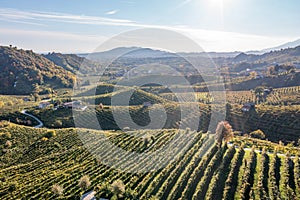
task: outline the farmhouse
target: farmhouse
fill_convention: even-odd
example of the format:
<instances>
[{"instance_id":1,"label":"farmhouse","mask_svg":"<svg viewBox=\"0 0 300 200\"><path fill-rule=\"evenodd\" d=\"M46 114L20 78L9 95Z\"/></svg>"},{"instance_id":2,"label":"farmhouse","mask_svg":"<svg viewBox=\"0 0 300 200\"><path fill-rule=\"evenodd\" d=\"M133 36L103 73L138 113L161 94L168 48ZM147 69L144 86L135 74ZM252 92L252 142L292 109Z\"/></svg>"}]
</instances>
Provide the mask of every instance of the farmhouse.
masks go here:
<instances>
[{"instance_id":1,"label":"farmhouse","mask_svg":"<svg viewBox=\"0 0 300 200\"><path fill-rule=\"evenodd\" d=\"M29 102L31 100L27 97L24 97L23 100L25 102Z\"/></svg>"},{"instance_id":2,"label":"farmhouse","mask_svg":"<svg viewBox=\"0 0 300 200\"><path fill-rule=\"evenodd\" d=\"M63 107L66 108L78 110L84 111L87 107L88 106L83 106L82 102L80 100L78 101L67 102L63 104Z\"/></svg>"},{"instance_id":3,"label":"farmhouse","mask_svg":"<svg viewBox=\"0 0 300 200\"><path fill-rule=\"evenodd\" d=\"M152 103L150 102L144 102L143 105L144 108L147 108L152 106Z\"/></svg>"},{"instance_id":4,"label":"farmhouse","mask_svg":"<svg viewBox=\"0 0 300 200\"><path fill-rule=\"evenodd\" d=\"M248 112L253 109L255 109L255 104L253 103L247 103L245 104L244 104L242 108L242 112Z\"/></svg>"},{"instance_id":5,"label":"farmhouse","mask_svg":"<svg viewBox=\"0 0 300 200\"><path fill-rule=\"evenodd\" d=\"M48 108L46 107L50 106L50 102L46 101L42 101L43 102L40 102L38 107L39 109Z\"/></svg>"}]
</instances>

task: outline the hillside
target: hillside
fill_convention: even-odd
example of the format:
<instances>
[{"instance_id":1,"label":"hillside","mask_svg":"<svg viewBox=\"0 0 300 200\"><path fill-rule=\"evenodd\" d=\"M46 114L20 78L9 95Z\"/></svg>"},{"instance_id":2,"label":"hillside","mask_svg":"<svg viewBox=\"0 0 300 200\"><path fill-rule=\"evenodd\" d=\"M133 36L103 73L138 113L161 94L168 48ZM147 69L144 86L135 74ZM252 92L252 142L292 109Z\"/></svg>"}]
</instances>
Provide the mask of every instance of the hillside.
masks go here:
<instances>
[{"instance_id":1,"label":"hillside","mask_svg":"<svg viewBox=\"0 0 300 200\"><path fill-rule=\"evenodd\" d=\"M293 73L280 75L278 76L266 77L262 79L255 79L245 80L240 82L236 82L230 83L225 85L225 87L230 89L231 90L250 90L263 85L263 86L277 88L286 87L299 86L300 84L300 72L296 72L298 73Z\"/></svg>"},{"instance_id":2,"label":"hillside","mask_svg":"<svg viewBox=\"0 0 300 200\"><path fill-rule=\"evenodd\" d=\"M265 49L260 52L268 52L273 51L290 48L294 48L298 46L300 46L300 39L297 40L289 42L286 43L278 46Z\"/></svg>"},{"instance_id":3,"label":"hillside","mask_svg":"<svg viewBox=\"0 0 300 200\"><path fill-rule=\"evenodd\" d=\"M116 89L116 91L109 93L100 94L100 95L95 94L92 96L81 96L72 98L77 100L79 99L91 104L98 105L101 103L104 105L110 105L114 102L116 104L112 106L117 106L138 105L143 105L144 102L151 102L151 104L160 103L166 102L166 100L158 96L144 91L139 89L135 89L128 87L129 88L124 87L123 89ZM101 87L97 87L100 89L95 92L101 92ZM125 100L129 97L129 102ZM113 99L116 101L112 102L112 100Z\"/></svg>"},{"instance_id":4,"label":"hillside","mask_svg":"<svg viewBox=\"0 0 300 200\"><path fill-rule=\"evenodd\" d=\"M241 109L243 105L231 105L227 110L226 120L233 126L234 130L246 134L248 134L258 129L262 129L268 140L276 142L282 141L286 143L294 142L298 142L300 134L299 105L291 106L287 106L257 105L255 112L243 113ZM114 115L118 115L119 118L123 117L125 123L128 119L125 115L129 110L132 120L136 123L142 126L148 125L151 121L149 114L150 109L154 112L159 111L159 108L154 105L150 108L144 108L141 106L117 106L112 109L112 107L107 106L103 109L90 107L83 112L64 109L60 109L55 111L49 109L47 110L32 110L31 113L39 117L44 122L45 126L51 128L56 127L57 121L59 121L60 127L75 127L73 117L76 117L76 126L86 128L97 129L98 122L103 130L117 130L125 128L123 127L119 127L115 121ZM193 129L197 129L197 131L208 131L208 127L211 119L211 110L213 105L199 104L200 111L196 110L190 113L186 117L181 117L180 109L188 109L190 105L187 103L183 104L169 103L161 104L166 111L167 117L163 128L167 129L178 128L179 124L184 128L189 128L193 125ZM222 112L218 106L215 107L215 112ZM95 113L97 118L95 120Z\"/></svg>"},{"instance_id":5,"label":"hillside","mask_svg":"<svg viewBox=\"0 0 300 200\"><path fill-rule=\"evenodd\" d=\"M82 143L74 129L63 129L50 132L46 129L36 129L10 124L3 126L2 123L0 145L2 149L0 160L0 195L1 199L79 199L81 194L97 187L96 197L112 199L113 195L111 184L118 179L123 182L125 187L122 199L148 199L152 198L159 199L211 199L215 200L228 199L248 199L250 195L256 199L261 199L265 197L279 197L283 199L294 199L300 195L299 181L298 177L300 161L298 157L287 157L287 152L291 155L299 154L299 149L282 146L259 140L245 139L246 146L241 146L240 142L244 138L236 138L232 146L224 145L220 147L215 143L212 135L197 133L186 130L179 131L173 130L153 130L139 131L138 134L150 137L149 142L146 143L144 139L120 132L83 130L86 144L95 147L94 152L105 152L106 159L123 159L122 155L116 154L99 143L100 141L93 139L99 135L105 135L111 143L128 151L143 152L154 152L162 147L172 139L177 138L179 145L191 144L186 148L169 149L167 153L175 153L179 156L168 165L157 171L142 173L130 173L117 170L105 165L94 157ZM145 159L136 162L134 157L123 161L127 162L127 167L133 170L144 167L154 167L156 163L149 162ZM89 177L90 183L84 190L78 186L79 179L85 175ZM51 190L55 184L63 188L62 195L58 198ZM185 134L195 134L190 142L186 141ZM266 147L266 151L260 151L262 147ZM7 141L11 141L9 147ZM253 146L252 150L248 146Z\"/></svg>"},{"instance_id":6,"label":"hillside","mask_svg":"<svg viewBox=\"0 0 300 200\"><path fill-rule=\"evenodd\" d=\"M33 92L34 88L33 84L36 84L53 88L63 88L72 87L75 81L75 76L61 67L56 65L52 62L42 56L37 54L30 50L24 50L10 47L6 47L2 46L0 49L0 94L29 94Z\"/></svg>"},{"instance_id":7,"label":"hillside","mask_svg":"<svg viewBox=\"0 0 300 200\"><path fill-rule=\"evenodd\" d=\"M77 56L78 55L72 54L71 54L51 53L49 53L42 56L53 62L57 65L62 67L67 70L73 73L80 73L84 74L88 73L92 73L96 71L97 71L98 65L95 63L85 58Z\"/></svg>"},{"instance_id":8,"label":"hillside","mask_svg":"<svg viewBox=\"0 0 300 200\"><path fill-rule=\"evenodd\" d=\"M81 97L88 96L101 95L111 93L114 91L118 91L119 90L124 89L127 87L117 86L119 85L107 84L100 84L96 86L83 91L79 91L77 95L74 96L77 97Z\"/></svg>"},{"instance_id":9,"label":"hillside","mask_svg":"<svg viewBox=\"0 0 300 200\"><path fill-rule=\"evenodd\" d=\"M300 60L300 46L296 46L298 47L282 49L265 53L261 55L257 55L251 54L241 53L232 59L231 62L257 62L261 63L266 62L270 64L271 64L274 62L278 63L295 62L299 62Z\"/></svg>"}]
</instances>

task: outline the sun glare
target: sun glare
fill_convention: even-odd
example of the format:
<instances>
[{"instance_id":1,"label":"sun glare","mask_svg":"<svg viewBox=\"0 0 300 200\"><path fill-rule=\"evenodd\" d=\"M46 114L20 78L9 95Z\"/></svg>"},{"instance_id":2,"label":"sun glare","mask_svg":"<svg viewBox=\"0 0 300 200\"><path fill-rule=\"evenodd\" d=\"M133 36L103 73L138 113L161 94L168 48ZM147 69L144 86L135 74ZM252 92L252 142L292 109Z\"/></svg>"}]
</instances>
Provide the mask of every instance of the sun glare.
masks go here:
<instances>
[{"instance_id":1,"label":"sun glare","mask_svg":"<svg viewBox=\"0 0 300 200\"><path fill-rule=\"evenodd\" d=\"M210 3L213 5L219 5L217 6L223 5L224 1L225 0L210 0Z\"/></svg>"}]
</instances>

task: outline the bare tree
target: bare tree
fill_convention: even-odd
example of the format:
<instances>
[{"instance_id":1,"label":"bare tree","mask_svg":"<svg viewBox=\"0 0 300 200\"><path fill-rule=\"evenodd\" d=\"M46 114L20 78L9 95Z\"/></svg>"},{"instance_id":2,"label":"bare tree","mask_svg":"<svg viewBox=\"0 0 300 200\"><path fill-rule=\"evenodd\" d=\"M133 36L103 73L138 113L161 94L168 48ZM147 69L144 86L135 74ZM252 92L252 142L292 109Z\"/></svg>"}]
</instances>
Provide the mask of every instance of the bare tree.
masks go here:
<instances>
[{"instance_id":1,"label":"bare tree","mask_svg":"<svg viewBox=\"0 0 300 200\"><path fill-rule=\"evenodd\" d=\"M80 178L82 179L79 180L79 184L78 185L82 190L86 190L91 184L89 176L86 175Z\"/></svg>"},{"instance_id":2,"label":"bare tree","mask_svg":"<svg viewBox=\"0 0 300 200\"><path fill-rule=\"evenodd\" d=\"M111 186L111 189L114 194L119 198L119 197L123 197L122 196L125 192L125 186L124 184L121 180L117 180L113 182Z\"/></svg>"},{"instance_id":3,"label":"bare tree","mask_svg":"<svg viewBox=\"0 0 300 200\"><path fill-rule=\"evenodd\" d=\"M56 184L52 186L52 190L51 191L57 196L61 196L63 193L63 187L57 184Z\"/></svg>"}]
</instances>

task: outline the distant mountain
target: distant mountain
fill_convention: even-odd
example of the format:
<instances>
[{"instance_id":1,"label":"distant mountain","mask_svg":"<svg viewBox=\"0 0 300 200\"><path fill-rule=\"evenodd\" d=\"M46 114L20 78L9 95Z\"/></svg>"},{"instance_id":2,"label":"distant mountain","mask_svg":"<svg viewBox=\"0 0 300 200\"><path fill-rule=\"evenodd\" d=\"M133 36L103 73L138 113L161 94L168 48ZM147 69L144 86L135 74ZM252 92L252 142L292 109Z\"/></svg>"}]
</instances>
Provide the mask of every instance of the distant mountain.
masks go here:
<instances>
[{"instance_id":1,"label":"distant mountain","mask_svg":"<svg viewBox=\"0 0 300 200\"><path fill-rule=\"evenodd\" d=\"M78 56L85 57L87 57L93 60L106 59L110 59L115 58L121 56L124 58L157 58L176 57L180 56L185 57L206 57L208 56L212 58L217 58L222 57L226 58L238 56L237 55L242 52L237 51L233 52L183 52L173 53L165 51L150 49L152 48L130 47L119 47L114 49L106 51L101 52L97 52L89 54L78 54Z\"/></svg>"},{"instance_id":2,"label":"distant mountain","mask_svg":"<svg viewBox=\"0 0 300 200\"><path fill-rule=\"evenodd\" d=\"M151 49L152 48L138 48L136 49L126 53L124 56L124 57L133 58L158 58L173 57L177 57L177 55L176 54L164 51Z\"/></svg>"},{"instance_id":3,"label":"distant mountain","mask_svg":"<svg viewBox=\"0 0 300 200\"><path fill-rule=\"evenodd\" d=\"M85 57L89 57L94 58L92 57L112 58L116 56L122 55L135 50L140 49L139 47L118 47L113 49L101 52L97 52L82 54L78 54L78 56Z\"/></svg>"},{"instance_id":4,"label":"distant mountain","mask_svg":"<svg viewBox=\"0 0 300 200\"><path fill-rule=\"evenodd\" d=\"M234 57L240 54L242 52L236 51L234 52L198 52L184 53L186 52L178 53L178 54L184 57L203 57L220 58L227 58Z\"/></svg>"},{"instance_id":5,"label":"distant mountain","mask_svg":"<svg viewBox=\"0 0 300 200\"><path fill-rule=\"evenodd\" d=\"M87 73L96 71L97 68L99 64L98 64L87 59L83 57L81 57L75 54L69 54L53 53L49 53L44 55L43 56L56 64L73 73L80 73L78 72L85 74Z\"/></svg>"},{"instance_id":6,"label":"distant mountain","mask_svg":"<svg viewBox=\"0 0 300 200\"><path fill-rule=\"evenodd\" d=\"M264 68L265 69L270 66L277 64L294 64L298 65L299 62L300 64L300 46L298 46L294 48L289 48L276 51L273 51L260 55L241 53L235 57L230 59L225 60L227 61L226 65L230 66L232 72L233 71L238 72L244 70L248 69L246 68L252 69L257 68L255 69L260 69Z\"/></svg>"},{"instance_id":7,"label":"distant mountain","mask_svg":"<svg viewBox=\"0 0 300 200\"><path fill-rule=\"evenodd\" d=\"M35 53L30 50L26 50L18 49L15 47L8 47L0 46L0 94L29 94L33 92L34 88L34 84L36 84L53 88L61 88L72 87L75 81L75 75L69 72L40 55Z\"/></svg>"},{"instance_id":8,"label":"distant mountain","mask_svg":"<svg viewBox=\"0 0 300 200\"><path fill-rule=\"evenodd\" d=\"M274 51L273 51L259 55L251 54L241 53L229 61L234 62L265 62L272 63L277 62L275 63L295 62L300 62L300 46L298 46L294 48L290 48Z\"/></svg>"},{"instance_id":9,"label":"distant mountain","mask_svg":"<svg viewBox=\"0 0 300 200\"><path fill-rule=\"evenodd\" d=\"M294 48L298 46L300 46L300 39L290 42L274 47L268 48L261 50L256 50L244 52L247 54L251 54L260 55L271 52L272 51L277 51L289 48Z\"/></svg>"},{"instance_id":10,"label":"distant mountain","mask_svg":"<svg viewBox=\"0 0 300 200\"><path fill-rule=\"evenodd\" d=\"M297 40L283 44L279 46L270 48L268 48L261 51L263 52L277 51L280 50L290 48L294 48L298 46L300 46L300 39Z\"/></svg>"},{"instance_id":11,"label":"distant mountain","mask_svg":"<svg viewBox=\"0 0 300 200\"><path fill-rule=\"evenodd\" d=\"M159 58L172 57L176 57L176 54L164 51L151 49L151 48L131 47L119 47L117 48L102 52L96 52L88 54L77 54L80 56L87 57L92 60L101 61L111 59L115 59L120 57L125 58Z\"/></svg>"}]
</instances>

